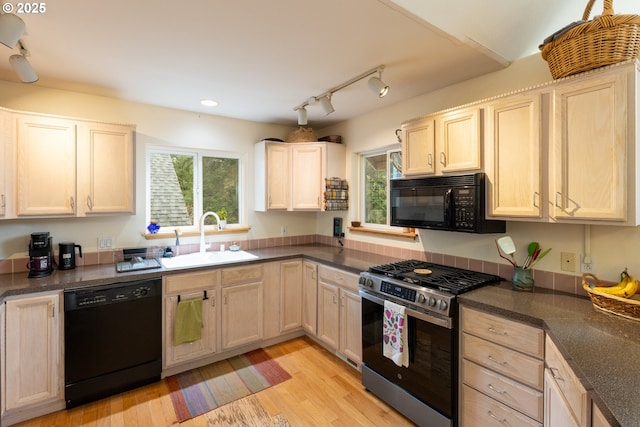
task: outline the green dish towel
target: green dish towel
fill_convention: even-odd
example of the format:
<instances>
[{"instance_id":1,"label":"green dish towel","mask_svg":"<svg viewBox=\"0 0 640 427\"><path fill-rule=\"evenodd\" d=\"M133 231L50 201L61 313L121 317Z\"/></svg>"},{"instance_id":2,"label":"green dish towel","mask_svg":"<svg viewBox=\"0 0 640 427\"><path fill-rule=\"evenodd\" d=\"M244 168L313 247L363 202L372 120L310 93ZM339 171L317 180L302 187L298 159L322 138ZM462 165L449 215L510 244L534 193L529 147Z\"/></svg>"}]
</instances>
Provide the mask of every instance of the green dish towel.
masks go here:
<instances>
[{"instance_id":1,"label":"green dish towel","mask_svg":"<svg viewBox=\"0 0 640 427\"><path fill-rule=\"evenodd\" d=\"M202 322L202 304L203 300L200 298L197 299L185 300L179 302L177 306L174 327L174 345L196 341L201 339L203 323Z\"/></svg>"}]
</instances>

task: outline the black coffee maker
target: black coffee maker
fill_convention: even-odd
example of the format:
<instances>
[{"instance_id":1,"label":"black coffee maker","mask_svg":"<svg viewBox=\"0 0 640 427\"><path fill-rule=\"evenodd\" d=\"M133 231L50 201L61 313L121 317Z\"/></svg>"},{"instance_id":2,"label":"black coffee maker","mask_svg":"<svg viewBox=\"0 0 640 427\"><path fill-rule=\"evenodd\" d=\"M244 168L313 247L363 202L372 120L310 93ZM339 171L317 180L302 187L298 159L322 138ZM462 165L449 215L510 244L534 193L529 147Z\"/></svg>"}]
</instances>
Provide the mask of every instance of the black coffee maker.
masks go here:
<instances>
[{"instance_id":1,"label":"black coffee maker","mask_svg":"<svg viewBox=\"0 0 640 427\"><path fill-rule=\"evenodd\" d=\"M42 277L50 275L53 270L53 256L52 239L48 232L31 233L31 239L29 245L29 261L27 265L29 272L28 277Z\"/></svg>"}]
</instances>

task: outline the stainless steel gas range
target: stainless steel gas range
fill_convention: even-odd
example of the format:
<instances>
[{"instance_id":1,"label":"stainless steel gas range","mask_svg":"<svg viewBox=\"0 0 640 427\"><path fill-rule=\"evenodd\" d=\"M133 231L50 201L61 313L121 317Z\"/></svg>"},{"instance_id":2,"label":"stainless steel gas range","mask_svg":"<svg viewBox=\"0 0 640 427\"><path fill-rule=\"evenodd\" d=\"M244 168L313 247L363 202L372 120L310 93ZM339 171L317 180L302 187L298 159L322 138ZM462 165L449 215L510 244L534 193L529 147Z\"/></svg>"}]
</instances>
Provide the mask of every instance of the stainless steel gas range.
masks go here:
<instances>
[{"instance_id":1,"label":"stainless steel gas range","mask_svg":"<svg viewBox=\"0 0 640 427\"><path fill-rule=\"evenodd\" d=\"M363 350L362 383L370 391L420 426L439 427L457 427L458 341L457 303L455 295L501 280L498 276L416 260L408 260L395 263L376 266L360 274L359 283L362 300L362 338ZM408 353L407 366L399 365L385 354L385 348L388 344L388 335L382 330L394 304L403 308L406 328L406 342L403 349Z\"/></svg>"}]
</instances>

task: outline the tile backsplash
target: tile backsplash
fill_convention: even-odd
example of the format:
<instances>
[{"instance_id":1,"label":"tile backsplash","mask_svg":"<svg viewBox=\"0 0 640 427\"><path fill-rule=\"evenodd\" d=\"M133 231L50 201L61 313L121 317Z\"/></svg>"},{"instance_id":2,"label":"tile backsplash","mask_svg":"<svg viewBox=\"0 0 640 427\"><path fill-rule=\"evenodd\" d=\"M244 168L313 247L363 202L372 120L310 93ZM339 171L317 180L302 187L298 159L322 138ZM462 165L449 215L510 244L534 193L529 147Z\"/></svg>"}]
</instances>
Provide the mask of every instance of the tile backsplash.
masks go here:
<instances>
[{"instance_id":1,"label":"tile backsplash","mask_svg":"<svg viewBox=\"0 0 640 427\"><path fill-rule=\"evenodd\" d=\"M510 280L513 274L513 266L505 264L455 256L407 249L343 238L341 240L345 248L403 259L416 259L451 266L498 275L506 280ZM247 240L236 240L242 249L248 250L282 246L308 245L315 244L329 246L339 246L339 242L335 237L320 235L304 235L300 236L279 237ZM587 297L581 285L581 276L577 276L544 271L540 270L534 270L535 287L546 288ZM84 252L82 258L76 256L76 263L78 267L91 265L110 264L122 259L122 250L117 250L110 251ZM0 274L27 272L28 257L22 255L0 260ZM176 255L191 253L199 251L199 244L186 244L171 248ZM151 257L163 252L165 247L150 247L146 250ZM228 248L231 242L219 242L211 244L210 250L217 251L222 243Z\"/></svg>"}]
</instances>

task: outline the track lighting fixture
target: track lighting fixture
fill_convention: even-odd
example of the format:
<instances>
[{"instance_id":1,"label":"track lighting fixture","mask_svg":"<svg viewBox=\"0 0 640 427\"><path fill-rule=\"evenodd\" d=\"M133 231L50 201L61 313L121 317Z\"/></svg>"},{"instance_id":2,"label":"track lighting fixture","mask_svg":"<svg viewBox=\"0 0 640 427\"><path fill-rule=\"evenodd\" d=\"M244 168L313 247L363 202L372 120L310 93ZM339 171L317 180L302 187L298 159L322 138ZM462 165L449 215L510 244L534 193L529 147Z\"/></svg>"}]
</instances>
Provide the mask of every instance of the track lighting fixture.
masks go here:
<instances>
[{"instance_id":1,"label":"track lighting fixture","mask_svg":"<svg viewBox=\"0 0 640 427\"><path fill-rule=\"evenodd\" d=\"M38 77L31 65L27 59L29 53L21 41L17 41L20 49L20 54L15 54L10 56L9 60L10 64L18 76L21 81L25 83L32 83L37 81Z\"/></svg>"},{"instance_id":2,"label":"track lighting fixture","mask_svg":"<svg viewBox=\"0 0 640 427\"><path fill-rule=\"evenodd\" d=\"M304 106L297 109L298 115L298 125L306 125L307 123L307 112L305 107Z\"/></svg>"},{"instance_id":3,"label":"track lighting fixture","mask_svg":"<svg viewBox=\"0 0 640 427\"><path fill-rule=\"evenodd\" d=\"M322 108L325 113L325 115L328 115L335 111L335 110L331 102L329 95L325 95L320 98L319 97L319 102Z\"/></svg>"},{"instance_id":4,"label":"track lighting fixture","mask_svg":"<svg viewBox=\"0 0 640 427\"><path fill-rule=\"evenodd\" d=\"M379 75L378 77L371 77L368 82L368 84L372 91L381 98L385 96L388 92L389 88L381 79L381 69L378 69Z\"/></svg>"},{"instance_id":5,"label":"track lighting fixture","mask_svg":"<svg viewBox=\"0 0 640 427\"><path fill-rule=\"evenodd\" d=\"M15 14L7 13L0 13L0 43L1 43L10 48L14 47L24 32L26 27L24 21Z\"/></svg>"},{"instance_id":6,"label":"track lighting fixture","mask_svg":"<svg viewBox=\"0 0 640 427\"><path fill-rule=\"evenodd\" d=\"M382 70L386 67L384 65L380 65L361 74L339 85L328 90L321 95L309 97L308 99L301 104L295 107L293 110L298 112L298 123L301 124L302 113L304 116L304 124L307 124L307 114L306 107L315 103L318 102L321 106L326 115L330 114L335 111L330 99L334 93L351 85L373 74L378 73L378 76L371 77L368 82L368 84L372 91L380 98L384 97L388 93L389 87L381 79Z\"/></svg>"}]
</instances>

